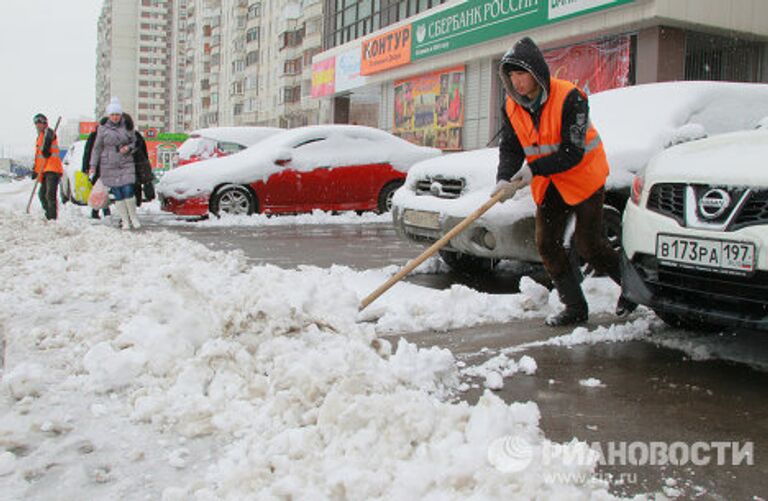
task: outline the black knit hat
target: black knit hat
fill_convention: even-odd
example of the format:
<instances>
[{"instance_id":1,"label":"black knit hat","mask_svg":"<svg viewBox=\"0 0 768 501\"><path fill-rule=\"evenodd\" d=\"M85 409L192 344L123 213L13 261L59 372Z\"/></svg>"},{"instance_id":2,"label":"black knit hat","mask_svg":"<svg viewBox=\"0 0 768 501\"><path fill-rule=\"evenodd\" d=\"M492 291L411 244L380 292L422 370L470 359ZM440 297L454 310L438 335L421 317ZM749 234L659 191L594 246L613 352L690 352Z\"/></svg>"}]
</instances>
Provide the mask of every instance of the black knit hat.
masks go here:
<instances>
[{"instance_id":1,"label":"black knit hat","mask_svg":"<svg viewBox=\"0 0 768 501\"><path fill-rule=\"evenodd\" d=\"M522 105L527 105L525 98L516 93L509 79L509 72L515 70L521 70L529 72L541 87L543 91L541 103L545 102L549 93L549 88L550 72L545 59L539 48L530 37L524 37L516 42L504 55L500 61L499 70L499 75L509 96Z\"/></svg>"},{"instance_id":2,"label":"black knit hat","mask_svg":"<svg viewBox=\"0 0 768 501\"><path fill-rule=\"evenodd\" d=\"M33 117L33 121L35 124L40 123L48 123L47 117L43 114L42 113L38 113Z\"/></svg>"}]
</instances>

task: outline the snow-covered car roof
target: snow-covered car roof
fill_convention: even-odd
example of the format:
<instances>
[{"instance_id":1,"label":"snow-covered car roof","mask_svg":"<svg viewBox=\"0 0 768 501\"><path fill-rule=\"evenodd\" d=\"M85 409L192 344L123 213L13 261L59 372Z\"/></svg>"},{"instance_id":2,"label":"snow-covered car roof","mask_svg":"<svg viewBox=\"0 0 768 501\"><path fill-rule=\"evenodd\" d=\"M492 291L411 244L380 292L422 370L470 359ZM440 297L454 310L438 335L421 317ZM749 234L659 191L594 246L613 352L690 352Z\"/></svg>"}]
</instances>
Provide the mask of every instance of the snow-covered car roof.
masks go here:
<instances>
[{"instance_id":1,"label":"snow-covered car roof","mask_svg":"<svg viewBox=\"0 0 768 501\"><path fill-rule=\"evenodd\" d=\"M201 147L201 143L206 141L234 143L245 147L249 147L270 136L283 131L283 129L271 127L263 127L239 126L237 127L220 127L206 128L195 130L189 133L189 138L179 147L178 151L180 158L187 159L194 155L198 154Z\"/></svg>"},{"instance_id":2,"label":"snow-covered car roof","mask_svg":"<svg viewBox=\"0 0 768 501\"><path fill-rule=\"evenodd\" d=\"M165 174L158 186L159 193L183 198L211 192L220 183L247 184L261 180L266 180L269 176L286 168L274 163L278 159L290 161L289 168L300 171L308 171L319 166L335 167L379 163L388 163L401 172L406 172L413 163L442 154L439 149L417 146L381 130L369 127L350 125L316 125L287 130L271 136L251 147L227 157L213 158L182 166Z\"/></svg>"},{"instance_id":3,"label":"snow-covered car roof","mask_svg":"<svg viewBox=\"0 0 768 501\"><path fill-rule=\"evenodd\" d=\"M611 169L611 175L608 181L608 188L628 186L634 173L646 165L651 158L670 144L686 141L686 135L696 136L702 130L709 136L737 130L753 129L768 112L768 84L686 81L647 84L610 90L590 96L590 117L602 139Z\"/></svg>"}]
</instances>

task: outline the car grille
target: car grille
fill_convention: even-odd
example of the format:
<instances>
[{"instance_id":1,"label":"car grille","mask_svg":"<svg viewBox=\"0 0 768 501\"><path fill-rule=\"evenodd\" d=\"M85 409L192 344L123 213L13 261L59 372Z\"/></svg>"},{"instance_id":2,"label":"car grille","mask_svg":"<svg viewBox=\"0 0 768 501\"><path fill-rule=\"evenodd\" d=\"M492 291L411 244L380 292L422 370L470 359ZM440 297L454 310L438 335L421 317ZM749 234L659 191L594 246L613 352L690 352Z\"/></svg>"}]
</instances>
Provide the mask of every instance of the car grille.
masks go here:
<instances>
[{"instance_id":1,"label":"car grille","mask_svg":"<svg viewBox=\"0 0 768 501\"><path fill-rule=\"evenodd\" d=\"M759 320L768 316L768 272L758 271L749 276L727 275L690 269L660 266L656 257L648 255L638 255L633 261L635 268L656 297L691 306L699 309L709 304L713 309L736 312Z\"/></svg>"},{"instance_id":2,"label":"car grille","mask_svg":"<svg viewBox=\"0 0 768 501\"><path fill-rule=\"evenodd\" d=\"M463 190L465 185L465 179L445 178L437 176L435 177L427 177L417 181L415 189L417 195L431 195L440 198L446 198L451 199L458 198Z\"/></svg>"},{"instance_id":3,"label":"car grille","mask_svg":"<svg viewBox=\"0 0 768 501\"><path fill-rule=\"evenodd\" d=\"M734 230L753 225L768 224L768 190L756 191L751 193L748 199L738 215L732 224L731 229Z\"/></svg>"},{"instance_id":4,"label":"car grille","mask_svg":"<svg viewBox=\"0 0 768 501\"><path fill-rule=\"evenodd\" d=\"M686 185L681 183L661 183L653 186L651 190L647 204L647 208L651 210L673 218L681 224L685 224L685 191Z\"/></svg>"},{"instance_id":5,"label":"car grille","mask_svg":"<svg viewBox=\"0 0 768 501\"><path fill-rule=\"evenodd\" d=\"M722 226L708 229L717 229L721 231L733 231L750 226L768 224L768 190L748 190L742 187L729 187L702 185L689 185L682 183L659 183L652 186L646 207L650 210L675 219L681 226L690 227L707 228L707 225ZM721 215L714 219L707 220L703 219L699 207L687 207L689 202L698 205L702 197L715 188L727 193L731 200L729 208ZM740 204L743 199L744 203Z\"/></svg>"}]
</instances>

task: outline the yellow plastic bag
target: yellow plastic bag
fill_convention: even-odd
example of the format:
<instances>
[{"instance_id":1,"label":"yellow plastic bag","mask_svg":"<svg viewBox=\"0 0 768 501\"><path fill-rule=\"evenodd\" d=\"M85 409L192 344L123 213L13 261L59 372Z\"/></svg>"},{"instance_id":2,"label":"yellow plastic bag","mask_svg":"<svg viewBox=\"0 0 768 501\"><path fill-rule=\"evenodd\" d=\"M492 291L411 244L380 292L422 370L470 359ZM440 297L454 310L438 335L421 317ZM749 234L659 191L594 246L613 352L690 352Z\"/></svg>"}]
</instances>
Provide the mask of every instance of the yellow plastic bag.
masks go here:
<instances>
[{"instance_id":1,"label":"yellow plastic bag","mask_svg":"<svg viewBox=\"0 0 768 501\"><path fill-rule=\"evenodd\" d=\"M89 198L92 188L90 180L87 174L80 171L76 171L74 176L75 184L73 192L73 197L76 202L84 205L88 203Z\"/></svg>"}]
</instances>

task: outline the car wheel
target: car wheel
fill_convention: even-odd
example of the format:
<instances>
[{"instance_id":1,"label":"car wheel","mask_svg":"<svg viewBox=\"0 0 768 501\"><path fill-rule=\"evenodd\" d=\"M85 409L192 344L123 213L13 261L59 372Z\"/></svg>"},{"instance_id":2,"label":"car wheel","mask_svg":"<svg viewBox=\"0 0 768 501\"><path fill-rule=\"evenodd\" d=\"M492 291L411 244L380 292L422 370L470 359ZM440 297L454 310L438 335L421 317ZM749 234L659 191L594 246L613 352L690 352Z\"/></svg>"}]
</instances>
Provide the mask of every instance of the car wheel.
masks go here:
<instances>
[{"instance_id":1,"label":"car wheel","mask_svg":"<svg viewBox=\"0 0 768 501\"><path fill-rule=\"evenodd\" d=\"M453 270L462 273L483 273L492 271L497 264L497 260L468 255L463 253L442 250L438 253L445 263Z\"/></svg>"},{"instance_id":2,"label":"car wheel","mask_svg":"<svg viewBox=\"0 0 768 501\"><path fill-rule=\"evenodd\" d=\"M224 188L217 192L212 196L209 208L210 212L217 215L221 215L221 213L236 215L251 215L257 211L257 204L255 198L249 190L242 186L230 186Z\"/></svg>"},{"instance_id":3,"label":"car wheel","mask_svg":"<svg viewBox=\"0 0 768 501\"><path fill-rule=\"evenodd\" d=\"M709 332L722 330L720 326L709 323L698 317L690 315L683 315L654 310L657 316L663 320L668 326L694 331L702 331Z\"/></svg>"},{"instance_id":4,"label":"car wheel","mask_svg":"<svg viewBox=\"0 0 768 501\"><path fill-rule=\"evenodd\" d=\"M385 185L381 190L378 197L377 210L380 213L390 212L392 208L392 199L396 190L400 188L403 184L403 180L396 180Z\"/></svg>"},{"instance_id":5,"label":"car wheel","mask_svg":"<svg viewBox=\"0 0 768 501\"><path fill-rule=\"evenodd\" d=\"M622 216L620 211L614 207L606 205L603 208L603 233L611 248L616 252L620 252L622 247L621 241L622 231ZM575 238L571 236L571 240L568 251L568 256L573 266L579 269L583 277L600 276L591 264L584 262L576 250Z\"/></svg>"}]
</instances>

